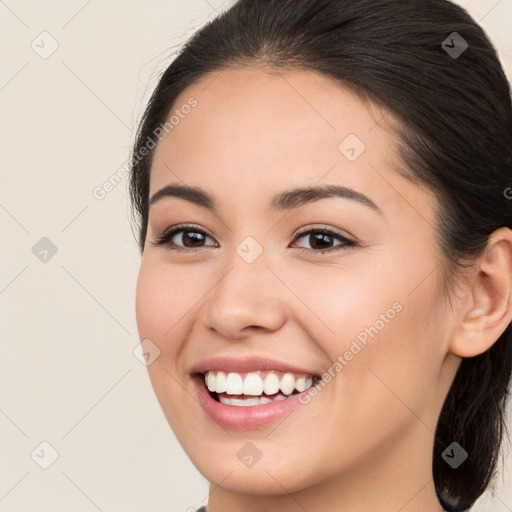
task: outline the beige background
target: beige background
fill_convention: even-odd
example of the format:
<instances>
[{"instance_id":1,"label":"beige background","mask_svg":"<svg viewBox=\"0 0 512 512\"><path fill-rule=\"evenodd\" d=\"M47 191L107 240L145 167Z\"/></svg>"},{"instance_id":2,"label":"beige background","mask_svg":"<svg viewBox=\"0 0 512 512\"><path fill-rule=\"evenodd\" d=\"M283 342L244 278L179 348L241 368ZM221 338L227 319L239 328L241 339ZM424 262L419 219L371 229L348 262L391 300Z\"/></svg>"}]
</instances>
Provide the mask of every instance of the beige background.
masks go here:
<instances>
[{"instance_id":1,"label":"beige background","mask_svg":"<svg viewBox=\"0 0 512 512\"><path fill-rule=\"evenodd\" d=\"M0 0L0 130L1 151L0 226L2 237L0 268L0 451L0 512L119 511L188 511L206 502L208 484L190 463L171 432L151 388L145 366L132 354L139 342L135 320L134 295L139 257L130 227L126 178L100 201L92 194L127 162L136 124L157 75L180 44L207 20L232 3L219 0L112 1L98 0L38 1ZM512 17L512 0L469 0L462 2L490 34L500 53L508 75L512 77L512 37L508 26ZM511 457L492 503L487 493L474 511L512 511L512 461ZM57 250L54 256L50 250L46 236ZM52 56L43 54L59 44Z\"/></svg>"}]
</instances>

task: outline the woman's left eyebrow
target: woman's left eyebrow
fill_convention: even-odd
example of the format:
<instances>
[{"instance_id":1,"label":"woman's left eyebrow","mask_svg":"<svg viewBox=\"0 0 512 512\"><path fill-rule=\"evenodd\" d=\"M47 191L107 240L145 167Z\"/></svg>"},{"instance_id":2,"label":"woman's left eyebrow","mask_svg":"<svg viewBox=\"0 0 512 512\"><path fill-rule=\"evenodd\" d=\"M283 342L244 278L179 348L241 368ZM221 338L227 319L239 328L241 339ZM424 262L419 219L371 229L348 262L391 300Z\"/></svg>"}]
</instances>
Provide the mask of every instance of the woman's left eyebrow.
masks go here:
<instances>
[{"instance_id":1,"label":"woman's left eyebrow","mask_svg":"<svg viewBox=\"0 0 512 512\"><path fill-rule=\"evenodd\" d=\"M371 209L380 215L384 215L382 211L374 201L364 194L358 191L344 186L329 184L308 187L296 188L275 194L271 202L269 208L274 211L290 210L312 202L327 198L338 197L351 200L356 201ZM217 204L214 196L200 188L176 183L172 183L165 186L153 194L149 202L149 207L164 198L169 197L179 198L214 212L217 210Z\"/></svg>"}]
</instances>

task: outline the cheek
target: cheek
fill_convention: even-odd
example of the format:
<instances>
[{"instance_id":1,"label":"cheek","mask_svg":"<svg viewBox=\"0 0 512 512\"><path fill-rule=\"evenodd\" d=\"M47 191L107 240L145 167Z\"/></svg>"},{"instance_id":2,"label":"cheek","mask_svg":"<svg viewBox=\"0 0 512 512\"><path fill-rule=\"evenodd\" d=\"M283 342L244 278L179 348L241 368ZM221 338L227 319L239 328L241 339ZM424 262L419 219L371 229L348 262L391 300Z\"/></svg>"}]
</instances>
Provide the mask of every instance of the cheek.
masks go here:
<instances>
[{"instance_id":1,"label":"cheek","mask_svg":"<svg viewBox=\"0 0 512 512\"><path fill-rule=\"evenodd\" d=\"M295 279L294 291L309 308L308 316L302 316L302 326L333 360L347 353L347 360L381 365L394 360L404 362L409 359L416 365L433 363L441 356L439 335L440 312L436 294L437 274L433 272L422 280L418 276L429 274L431 264L422 262L415 254L410 254L409 263L398 263L396 255L388 254L377 262L348 264L330 269L322 268L304 273L301 279ZM294 278L290 275L286 277L290 281Z\"/></svg>"},{"instance_id":2,"label":"cheek","mask_svg":"<svg viewBox=\"0 0 512 512\"><path fill-rule=\"evenodd\" d=\"M136 301L136 319L140 341L149 340L151 344L157 346L153 353L159 353L146 368L154 390L161 405L165 411L167 406L174 408L179 400L181 390L175 377L182 374L183 370L180 366L180 354L183 349L183 340L187 339L187 312L190 308L182 290L180 286L180 279L175 272L171 276L169 270L160 265L154 264L149 257L142 261L137 280Z\"/></svg>"},{"instance_id":3,"label":"cheek","mask_svg":"<svg viewBox=\"0 0 512 512\"><path fill-rule=\"evenodd\" d=\"M316 315L309 314L310 325L302 324L312 338L327 354L332 362L329 373L333 376L330 410L336 413L347 432L354 430L353 435L357 437L362 434L353 429L368 429L366 435L375 437L374 423L379 420L382 435L388 434L403 422L418 421L414 414L424 410L429 415L436 397L433 388L442 364L442 356L435 290L435 273L415 289L416 275L378 273L374 270L347 272L333 279L334 274L310 280L301 290L301 297ZM325 328L318 331L319 319Z\"/></svg>"},{"instance_id":4,"label":"cheek","mask_svg":"<svg viewBox=\"0 0 512 512\"><path fill-rule=\"evenodd\" d=\"M182 419L185 415L181 412L189 397L176 377L183 374L183 370L180 366L180 354L183 349L183 344L181 340L187 339L187 332L188 327L186 312L195 301L187 301L184 295L187 289L182 282L185 278L175 271L171 273L168 268L151 260L151 256L145 254L141 263L137 280L136 299L136 319L140 340L148 339L158 347L160 353L147 367L148 374L157 399L173 431L181 436Z\"/></svg>"},{"instance_id":5,"label":"cheek","mask_svg":"<svg viewBox=\"0 0 512 512\"><path fill-rule=\"evenodd\" d=\"M136 321L141 339L148 338L152 339L159 347L163 351L176 346L176 344L166 343L166 340L176 339L176 329L183 329L183 324L177 322L181 318L185 319L195 302L190 285L190 279L177 269L171 272L170 267L154 262L149 255L141 264L138 274L135 305L136 309Z\"/></svg>"}]
</instances>

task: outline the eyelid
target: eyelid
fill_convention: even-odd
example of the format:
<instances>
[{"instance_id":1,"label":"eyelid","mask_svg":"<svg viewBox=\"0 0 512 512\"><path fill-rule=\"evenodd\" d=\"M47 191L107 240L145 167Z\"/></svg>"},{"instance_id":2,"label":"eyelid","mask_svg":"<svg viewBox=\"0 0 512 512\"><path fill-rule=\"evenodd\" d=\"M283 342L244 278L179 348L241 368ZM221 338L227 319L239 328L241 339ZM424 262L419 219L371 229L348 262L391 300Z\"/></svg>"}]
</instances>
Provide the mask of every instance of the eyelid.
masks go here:
<instances>
[{"instance_id":1,"label":"eyelid","mask_svg":"<svg viewBox=\"0 0 512 512\"><path fill-rule=\"evenodd\" d=\"M168 244L170 239L180 232L184 231L188 231L197 232L214 240L214 238L203 228L197 225L184 223L186 224L179 224L171 226L165 229L160 235L156 235L151 243L155 247ZM184 252L196 251L204 247L194 248L182 248L178 246L179 248L177 249L173 247L172 249Z\"/></svg>"},{"instance_id":2,"label":"eyelid","mask_svg":"<svg viewBox=\"0 0 512 512\"><path fill-rule=\"evenodd\" d=\"M305 233L317 231L328 232L336 235L356 243L357 240L351 235L345 232L341 232L341 231L326 225L312 225L310 224L296 231L292 239L293 239Z\"/></svg>"},{"instance_id":3,"label":"eyelid","mask_svg":"<svg viewBox=\"0 0 512 512\"><path fill-rule=\"evenodd\" d=\"M308 225L295 232L292 238L292 242L306 234L323 233L328 233L328 236L335 237L343 242L329 249L310 249L298 247L303 253L320 254L335 252L344 249L356 247L360 244L350 235L346 235L339 232L334 228L328 227L324 225ZM179 233L185 231L196 232L215 240L205 229L197 225L185 223L174 225L164 230L160 235L156 236L154 241L150 243L155 247L167 245L169 250L185 253L196 252L205 248L205 246L194 248L181 247L174 244L170 244L170 240ZM216 247L219 244L215 241Z\"/></svg>"},{"instance_id":4,"label":"eyelid","mask_svg":"<svg viewBox=\"0 0 512 512\"><path fill-rule=\"evenodd\" d=\"M347 236L330 227L315 226L315 227L311 225L300 229L293 237L293 241L298 240L308 234L322 233L323 234L327 233L329 237L336 238L341 241L341 243L330 248L326 249L309 249L301 247L297 247L301 250L301 252L314 255L320 255L328 253L335 253L340 251L354 248L360 245L351 235Z\"/></svg>"}]
</instances>

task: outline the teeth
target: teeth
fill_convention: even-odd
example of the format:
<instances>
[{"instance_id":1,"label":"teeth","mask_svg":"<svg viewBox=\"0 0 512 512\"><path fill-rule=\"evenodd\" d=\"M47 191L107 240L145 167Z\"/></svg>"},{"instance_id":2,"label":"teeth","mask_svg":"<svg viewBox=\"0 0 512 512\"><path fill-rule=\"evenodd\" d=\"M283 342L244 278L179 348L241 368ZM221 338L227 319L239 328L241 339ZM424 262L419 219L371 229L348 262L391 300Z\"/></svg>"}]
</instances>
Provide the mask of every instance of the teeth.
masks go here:
<instances>
[{"instance_id":1,"label":"teeth","mask_svg":"<svg viewBox=\"0 0 512 512\"><path fill-rule=\"evenodd\" d=\"M206 377L206 384L210 392L211 391L215 391L216 387L216 380L215 375L211 373L207 373L205 377Z\"/></svg>"},{"instance_id":2,"label":"teeth","mask_svg":"<svg viewBox=\"0 0 512 512\"><path fill-rule=\"evenodd\" d=\"M282 378L280 384L280 388L282 392L286 395L288 395L292 394L295 388L295 379L294 375L290 373L286 373Z\"/></svg>"},{"instance_id":3,"label":"teeth","mask_svg":"<svg viewBox=\"0 0 512 512\"><path fill-rule=\"evenodd\" d=\"M313 377L308 375L295 375L291 373L267 372L263 379L260 371L241 374L234 372L227 373L222 371L208 371L205 375L205 383L210 392L225 393L229 395L243 395L257 397L264 395L274 395L280 391L285 395L290 395L295 391L302 392L313 386ZM251 400L247 399L241 399L245 404L250 405ZM239 399L226 399L227 400L241 400ZM268 403L258 401L258 403Z\"/></svg>"},{"instance_id":4,"label":"teeth","mask_svg":"<svg viewBox=\"0 0 512 512\"><path fill-rule=\"evenodd\" d=\"M226 392L227 388L227 378L225 373L223 372L218 372L215 379L215 386L216 392L221 393Z\"/></svg>"},{"instance_id":5,"label":"teeth","mask_svg":"<svg viewBox=\"0 0 512 512\"><path fill-rule=\"evenodd\" d=\"M300 377L296 379L295 384L295 388L300 392L304 391L306 388L306 377Z\"/></svg>"},{"instance_id":6,"label":"teeth","mask_svg":"<svg viewBox=\"0 0 512 512\"><path fill-rule=\"evenodd\" d=\"M271 372L265 377L264 384L264 390L265 394L270 395L272 395L278 392L280 387L280 382L279 378L276 374Z\"/></svg>"},{"instance_id":7,"label":"teeth","mask_svg":"<svg viewBox=\"0 0 512 512\"><path fill-rule=\"evenodd\" d=\"M228 405L237 406L251 406L263 404L270 403L274 401L285 400L286 398L284 395L280 394L272 399L270 399L264 396L259 397L245 398L229 398L224 395L219 395L219 401L224 404Z\"/></svg>"},{"instance_id":8,"label":"teeth","mask_svg":"<svg viewBox=\"0 0 512 512\"><path fill-rule=\"evenodd\" d=\"M263 381L257 373L248 373L243 383L243 394L245 395L260 396L263 392Z\"/></svg>"},{"instance_id":9,"label":"teeth","mask_svg":"<svg viewBox=\"0 0 512 512\"><path fill-rule=\"evenodd\" d=\"M236 373L229 373L227 377L226 386L226 393L231 394L243 394L243 380L240 374ZM213 383L216 392L216 376L214 377L210 377L210 379Z\"/></svg>"}]
</instances>

